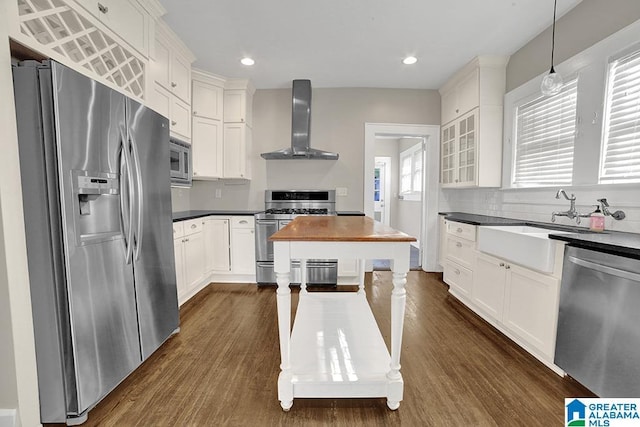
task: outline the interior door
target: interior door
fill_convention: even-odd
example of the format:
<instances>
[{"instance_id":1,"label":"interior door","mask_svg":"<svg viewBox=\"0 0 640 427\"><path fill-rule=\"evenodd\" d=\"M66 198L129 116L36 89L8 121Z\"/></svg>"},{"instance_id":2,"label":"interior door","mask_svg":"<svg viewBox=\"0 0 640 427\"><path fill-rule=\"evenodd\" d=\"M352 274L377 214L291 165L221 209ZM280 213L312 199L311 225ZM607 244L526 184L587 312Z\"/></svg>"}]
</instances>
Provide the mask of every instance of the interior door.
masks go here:
<instances>
[{"instance_id":1,"label":"interior door","mask_svg":"<svg viewBox=\"0 0 640 427\"><path fill-rule=\"evenodd\" d=\"M126 118L129 138L132 143L132 155L136 180L139 184L133 201L136 205L134 267L141 349L143 360L156 350L179 325L175 262L173 250L173 236L171 204L169 158L169 124L166 118L136 102L127 98L126 107Z\"/></svg>"}]
</instances>

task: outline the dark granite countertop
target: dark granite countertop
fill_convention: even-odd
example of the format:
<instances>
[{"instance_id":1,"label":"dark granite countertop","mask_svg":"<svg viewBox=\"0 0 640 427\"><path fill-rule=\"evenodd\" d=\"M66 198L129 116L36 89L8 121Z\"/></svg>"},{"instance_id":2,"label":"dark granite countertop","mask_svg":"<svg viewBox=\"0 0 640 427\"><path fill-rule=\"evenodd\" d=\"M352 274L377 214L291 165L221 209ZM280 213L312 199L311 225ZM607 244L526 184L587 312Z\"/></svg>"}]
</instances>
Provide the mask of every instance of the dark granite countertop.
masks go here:
<instances>
[{"instance_id":1,"label":"dark granite countertop","mask_svg":"<svg viewBox=\"0 0 640 427\"><path fill-rule=\"evenodd\" d=\"M337 211L337 215L340 216L363 216L365 215L364 212L358 211Z\"/></svg>"},{"instance_id":2,"label":"dark granite countertop","mask_svg":"<svg viewBox=\"0 0 640 427\"><path fill-rule=\"evenodd\" d=\"M571 246L579 247L592 250L640 259L640 234L614 231L592 232L584 228L531 221L456 212L441 212L440 215L444 215L449 220L476 225L484 226L513 225L525 225L546 228L551 230L566 231L572 232L569 234L556 234L550 233L548 238L567 242Z\"/></svg>"},{"instance_id":3,"label":"dark granite countertop","mask_svg":"<svg viewBox=\"0 0 640 427\"><path fill-rule=\"evenodd\" d=\"M173 222L182 221L201 217L213 215L228 216L252 216L259 211L247 210L191 210L187 211L173 212L172 216L173 218Z\"/></svg>"}]
</instances>

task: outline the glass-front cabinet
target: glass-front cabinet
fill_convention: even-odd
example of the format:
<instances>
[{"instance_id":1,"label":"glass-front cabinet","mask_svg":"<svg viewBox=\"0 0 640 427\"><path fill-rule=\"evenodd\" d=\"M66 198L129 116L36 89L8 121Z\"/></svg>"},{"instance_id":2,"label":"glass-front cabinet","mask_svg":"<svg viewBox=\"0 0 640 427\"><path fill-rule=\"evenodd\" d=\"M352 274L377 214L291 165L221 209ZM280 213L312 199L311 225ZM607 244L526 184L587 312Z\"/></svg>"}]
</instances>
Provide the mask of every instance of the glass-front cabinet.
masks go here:
<instances>
[{"instance_id":1,"label":"glass-front cabinet","mask_svg":"<svg viewBox=\"0 0 640 427\"><path fill-rule=\"evenodd\" d=\"M478 109L476 108L467 114L452 122L444 126L442 131L441 154L441 182L443 186L473 186L476 182L476 150L478 115Z\"/></svg>"}]
</instances>

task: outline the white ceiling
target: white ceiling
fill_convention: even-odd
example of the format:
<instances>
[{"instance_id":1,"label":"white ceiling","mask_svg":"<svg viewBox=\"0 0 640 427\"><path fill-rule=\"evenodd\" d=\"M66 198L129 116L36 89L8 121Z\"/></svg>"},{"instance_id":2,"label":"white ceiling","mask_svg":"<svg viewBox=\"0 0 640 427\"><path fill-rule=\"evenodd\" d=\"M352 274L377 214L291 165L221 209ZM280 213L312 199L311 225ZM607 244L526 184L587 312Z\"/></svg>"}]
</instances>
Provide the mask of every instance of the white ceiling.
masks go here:
<instances>
[{"instance_id":1,"label":"white ceiling","mask_svg":"<svg viewBox=\"0 0 640 427\"><path fill-rule=\"evenodd\" d=\"M165 20L197 57L194 67L227 77L249 78L258 89L275 88L290 88L292 79L311 79L313 87L364 87L437 89L458 69L479 54L511 55L552 23L553 0L289 0L160 0L167 11ZM572 8L581 0L558 0L558 17ZM402 65L401 60L408 55L418 56L418 63L411 66ZM238 61L244 56L250 56L257 62L251 67L242 66Z\"/></svg>"}]
</instances>

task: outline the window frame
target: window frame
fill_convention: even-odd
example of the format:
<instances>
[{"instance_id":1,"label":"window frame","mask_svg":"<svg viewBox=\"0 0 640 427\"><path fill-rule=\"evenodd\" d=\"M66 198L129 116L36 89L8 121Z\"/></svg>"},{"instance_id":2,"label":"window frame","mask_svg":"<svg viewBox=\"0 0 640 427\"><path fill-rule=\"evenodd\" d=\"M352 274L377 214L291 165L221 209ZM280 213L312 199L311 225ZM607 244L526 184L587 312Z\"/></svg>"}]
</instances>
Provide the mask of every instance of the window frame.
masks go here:
<instances>
[{"instance_id":1,"label":"window frame","mask_svg":"<svg viewBox=\"0 0 640 427\"><path fill-rule=\"evenodd\" d=\"M399 185L398 189L399 195L399 199L406 200L418 201L422 199L422 188L423 176L422 172L424 167L424 138L421 141L399 153L399 168L398 172L399 180ZM411 172L407 175L403 173L403 164L405 159L409 159ZM410 188L409 190L403 190L403 178L408 176ZM414 188L415 180L417 172L420 174L420 188L418 189ZM416 169L415 155L420 155L421 165L422 165L420 169Z\"/></svg>"},{"instance_id":2,"label":"window frame","mask_svg":"<svg viewBox=\"0 0 640 427\"><path fill-rule=\"evenodd\" d=\"M607 159L607 151L609 147L608 135L610 130L608 126L611 112L610 109L612 100L610 96L613 89L612 74L614 64L629 57L633 57L638 63L637 67L639 68L635 77L638 79L638 95L639 100L638 105L638 111L635 115L633 122L640 133L640 43L637 43L610 57L607 64L605 88L603 107L603 118L598 179L598 183L603 185L610 184L616 185L623 184L635 184L640 183L640 172L630 177L609 177L605 176L604 171ZM640 165L640 149L634 152L633 162ZM640 145L640 140L637 144Z\"/></svg>"}]
</instances>

